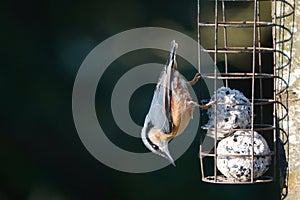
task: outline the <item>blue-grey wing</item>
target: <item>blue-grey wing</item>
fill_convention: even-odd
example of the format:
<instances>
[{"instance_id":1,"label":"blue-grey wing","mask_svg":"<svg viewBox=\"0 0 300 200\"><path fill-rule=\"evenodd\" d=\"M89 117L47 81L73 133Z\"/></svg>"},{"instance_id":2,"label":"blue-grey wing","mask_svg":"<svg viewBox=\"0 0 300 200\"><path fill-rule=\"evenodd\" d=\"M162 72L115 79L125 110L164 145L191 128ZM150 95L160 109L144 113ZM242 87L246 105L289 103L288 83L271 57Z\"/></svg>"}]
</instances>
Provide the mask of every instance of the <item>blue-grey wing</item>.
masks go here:
<instances>
[{"instance_id":1,"label":"blue-grey wing","mask_svg":"<svg viewBox=\"0 0 300 200\"><path fill-rule=\"evenodd\" d=\"M171 105L169 93L169 87L166 86L166 82L168 82L164 79L162 79L165 75L163 70L161 78L156 87L156 89L154 93L152 101L151 106L148 113L148 118L151 122L155 129L159 130L164 133L171 133L172 131L172 124L171 109Z\"/></svg>"},{"instance_id":2,"label":"blue-grey wing","mask_svg":"<svg viewBox=\"0 0 300 200\"><path fill-rule=\"evenodd\" d=\"M161 74L154 93L150 109L147 117L151 122L154 127L162 132L167 134L172 132L173 126L171 107L171 95L172 97L171 83L173 74L173 70L177 68L176 63L176 51L178 44L174 41L172 41L171 44L170 57L165 67Z\"/></svg>"}]
</instances>

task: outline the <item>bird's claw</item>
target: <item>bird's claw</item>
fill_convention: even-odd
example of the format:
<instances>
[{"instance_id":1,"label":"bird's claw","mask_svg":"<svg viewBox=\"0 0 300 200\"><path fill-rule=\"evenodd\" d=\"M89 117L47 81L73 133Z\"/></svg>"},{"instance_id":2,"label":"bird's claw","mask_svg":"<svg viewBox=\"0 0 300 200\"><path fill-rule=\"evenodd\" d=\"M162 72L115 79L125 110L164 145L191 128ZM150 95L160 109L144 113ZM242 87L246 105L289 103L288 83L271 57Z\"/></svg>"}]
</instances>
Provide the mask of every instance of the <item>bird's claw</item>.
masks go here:
<instances>
[{"instance_id":1,"label":"bird's claw","mask_svg":"<svg viewBox=\"0 0 300 200\"><path fill-rule=\"evenodd\" d=\"M197 106L202 109L209 109L212 105L216 103L216 101L212 101L207 103L208 104L202 105L201 105L193 101L189 102L195 106Z\"/></svg>"},{"instance_id":2,"label":"bird's claw","mask_svg":"<svg viewBox=\"0 0 300 200\"><path fill-rule=\"evenodd\" d=\"M203 105L203 109L208 109L214 104L216 104L216 101L212 101L210 102L206 103L208 104Z\"/></svg>"},{"instance_id":3,"label":"bird's claw","mask_svg":"<svg viewBox=\"0 0 300 200\"><path fill-rule=\"evenodd\" d=\"M191 81L188 82L189 85L192 86L196 84L200 79L201 78L201 74L200 73L196 73L194 77Z\"/></svg>"}]
</instances>

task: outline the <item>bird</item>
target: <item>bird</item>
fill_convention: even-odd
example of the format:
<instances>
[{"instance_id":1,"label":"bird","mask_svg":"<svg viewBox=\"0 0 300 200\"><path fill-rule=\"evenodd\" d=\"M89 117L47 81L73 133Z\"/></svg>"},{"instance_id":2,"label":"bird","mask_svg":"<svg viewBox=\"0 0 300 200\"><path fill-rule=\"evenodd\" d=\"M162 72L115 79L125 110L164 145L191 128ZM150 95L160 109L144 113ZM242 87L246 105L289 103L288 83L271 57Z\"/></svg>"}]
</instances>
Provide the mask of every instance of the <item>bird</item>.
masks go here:
<instances>
[{"instance_id":1,"label":"bird","mask_svg":"<svg viewBox=\"0 0 300 200\"><path fill-rule=\"evenodd\" d=\"M145 118L143 127L141 133L141 137L144 144L149 150L158 155L167 159L169 162L175 166L174 160L170 154L168 147L168 143L174 138L183 132L192 118L194 109L197 106L201 108L206 109L210 107L212 103L210 102L204 105L199 105L197 102L193 101L187 87L189 85L195 85L201 77L200 73L196 73L192 81L187 82L179 72L177 67L176 56L176 52L178 45L174 39L171 43L170 55L168 60L161 73L153 95L152 101L148 113Z\"/></svg>"}]
</instances>

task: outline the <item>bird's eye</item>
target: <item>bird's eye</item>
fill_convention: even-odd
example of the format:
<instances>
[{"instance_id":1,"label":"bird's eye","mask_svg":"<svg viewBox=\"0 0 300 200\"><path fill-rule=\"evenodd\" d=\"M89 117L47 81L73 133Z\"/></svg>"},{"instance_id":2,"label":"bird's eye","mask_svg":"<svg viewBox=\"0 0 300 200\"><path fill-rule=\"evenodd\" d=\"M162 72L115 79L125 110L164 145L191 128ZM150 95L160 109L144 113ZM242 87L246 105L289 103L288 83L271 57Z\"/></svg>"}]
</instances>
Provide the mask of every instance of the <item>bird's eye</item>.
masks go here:
<instances>
[{"instance_id":1,"label":"bird's eye","mask_svg":"<svg viewBox=\"0 0 300 200\"><path fill-rule=\"evenodd\" d=\"M151 147L155 150L159 150L159 146L158 146L151 141L147 136L146 138Z\"/></svg>"},{"instance_id":2,"label":"bird's eye","mask_svg":"<svg viewBox=\"0 0 300 200\"><path fill-rule=\"evenodd\" d=\"M153 149L158 150L159 150L159 147L157 145L153 144L152 145Z\"/></svg>"}]
</instances>

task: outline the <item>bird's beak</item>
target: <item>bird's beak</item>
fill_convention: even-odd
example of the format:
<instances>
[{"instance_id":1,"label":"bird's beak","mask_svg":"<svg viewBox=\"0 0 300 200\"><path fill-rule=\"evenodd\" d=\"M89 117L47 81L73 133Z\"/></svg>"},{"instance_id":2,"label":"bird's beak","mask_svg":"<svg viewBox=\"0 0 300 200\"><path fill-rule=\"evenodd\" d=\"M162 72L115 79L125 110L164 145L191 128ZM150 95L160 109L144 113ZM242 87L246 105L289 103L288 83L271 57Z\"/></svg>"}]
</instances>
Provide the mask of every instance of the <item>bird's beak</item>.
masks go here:
<instances>
[{"instance_id":1,"label":"bird's beak","mask_svg":"<svg viewBox=\"0 0 300 200\"><path fill-rule=\"evenodd\" d=\"M165 157L175 168L176 166L172 157L170 154L168 149L165 149L164 154Z\"/></svg>"}]
</instances>

